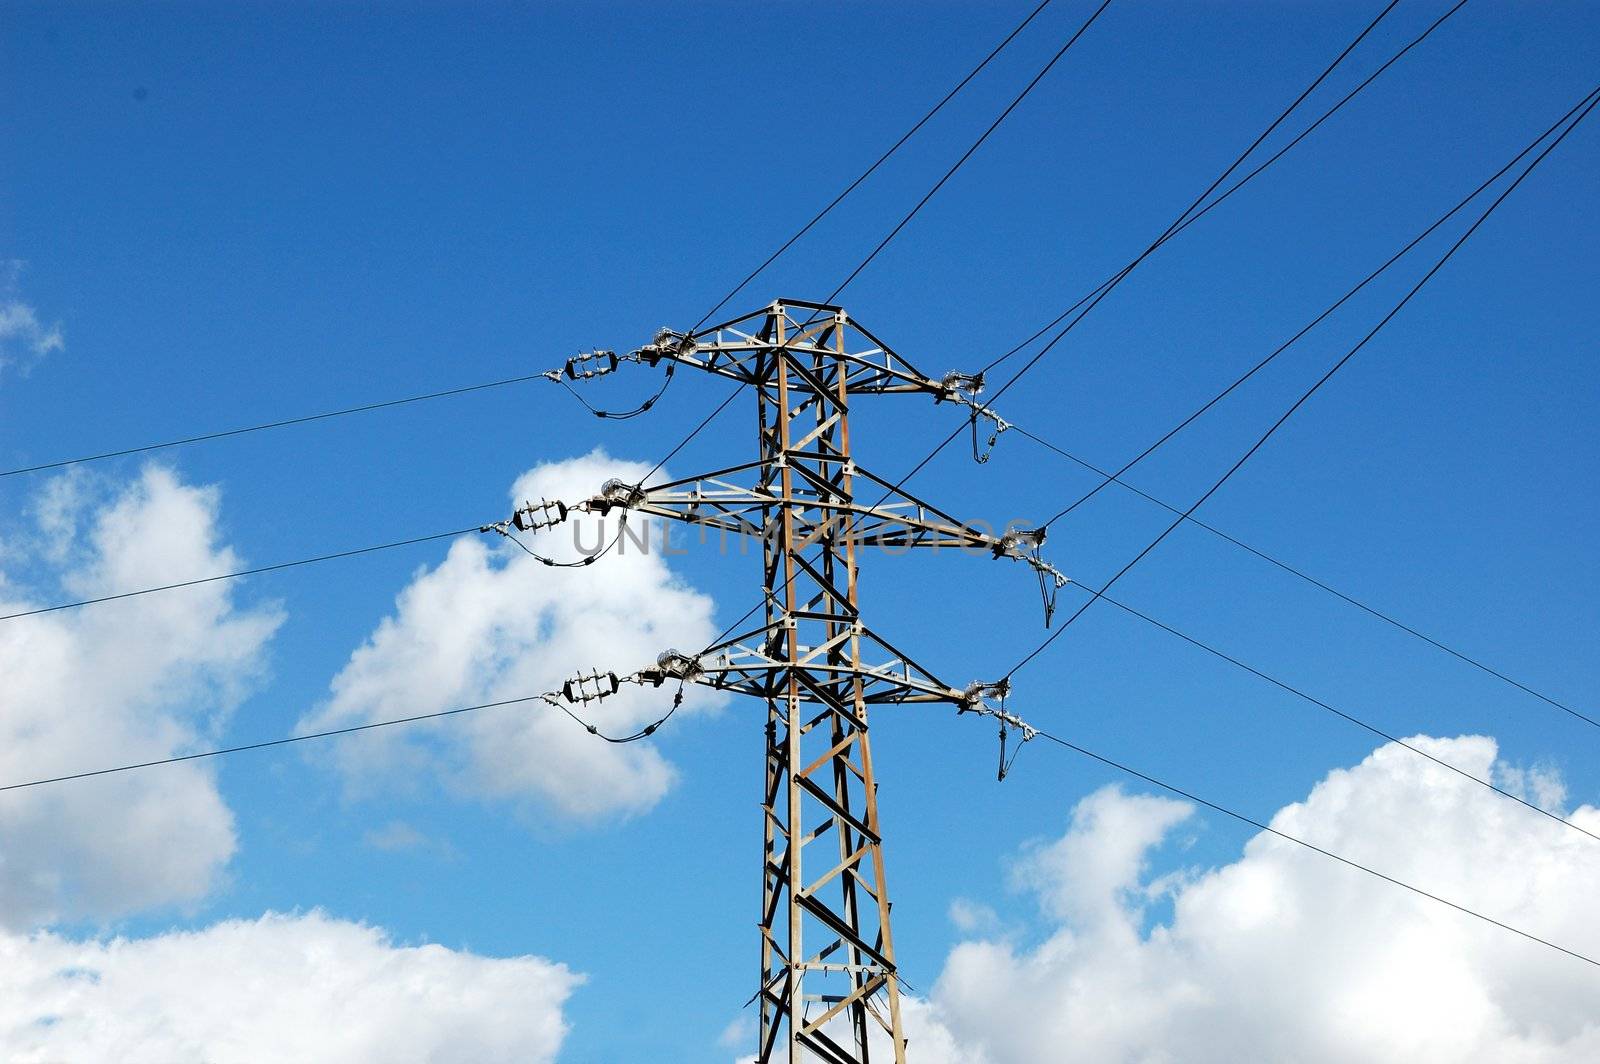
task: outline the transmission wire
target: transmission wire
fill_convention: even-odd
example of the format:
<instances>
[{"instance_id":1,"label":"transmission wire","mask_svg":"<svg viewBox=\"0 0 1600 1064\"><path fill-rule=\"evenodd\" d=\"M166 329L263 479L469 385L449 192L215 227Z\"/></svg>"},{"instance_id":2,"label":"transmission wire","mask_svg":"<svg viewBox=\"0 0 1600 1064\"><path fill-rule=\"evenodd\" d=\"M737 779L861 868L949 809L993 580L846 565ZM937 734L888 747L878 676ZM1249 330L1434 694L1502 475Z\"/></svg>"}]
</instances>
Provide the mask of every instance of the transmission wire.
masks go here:
<instances>
[{"instance_id":1,"label":"transmission wire","mask_svg":"<svg viewBox=\"0 0 1600 1064\"><path fill-rule=\"evenodd\" d=\"M1581 123L1600 101L1600 88L1590 94L1588 103L1557 137L1531 161L1409 291L1370 331L1347 352L1283 414L1268 429L1201 497L1125 565L1086 603L1006 674L1007 679L1048 647L1107 590L1150 553L1175 529L1229 480L1276 432L1306 402L1342 368L1399 313L1537 166Z\"/></svg>"},{"instance_id":2,"label":"transmission wire","mask_svg":"<svg viewBox=\"0 0 1600 1064\"><path fill-rule=\"evenodd\" d=\"M1054 54L1025 87L917 203L883 238L851 272L820 303L829 304L869 265L976 152L1075 44L1110 4L1112 0L1104 0L1100 5Z\"/></svg>"},{"instance_id":3,"label":"transmission wire","mask_svg":"<svg viewBox=\"0 0 1600 1064\"><path fill-rule=\"evenodd\" d=\"M988 364L984 372L999 364L1078 309L1084 308L993 395L985 402L993 403L1028 372L1148 256L1281 157L1363 90L1394 63L1431 34L1465 4L1467 0L1459 0L1456 4L1281 149L1202 210L1195 212L1194 208L1251 154L1254 150L1343 60L1395 5L1390 2L1284 111L1222 173L1146 250L1030 338ZM899 478L878 501L882 502L920 472L960 435L966 425L959 424L910 470ZM974 424L980 412L974 408L969 420Z\"/></svg>"},{"instance_id":4,"label":"transmission wire","mask_svg":"<svg viewBox=\"0 0 1600 1064\"><path fill-rule=\"evenodd\" d=\"M1241 813L1045 731L1036 731L1037 736L1144 782L1255 828L1278 838L1316 853L1442 905L1599 968L1600 961L1467 907L1281 830Z\"/></svg>"},{"instance_id":5,"label":"transmission wire","mask_svg":"<svg viewBox=\"0 0 1600 1064\"><path fill-rule=\"evenodd\" d=\"M716 303L688 332L695 333L716 313L824 218L896 152L947 104L1019 35L1053 0L1042 0L997 46L931 109L819 212L792 235L765 260Z\"/></svg>"},{"instance_id":6,"label":"transmission wire","mask_svg":"<svg viewBox=\"0 0 1600 1064\"><path fill-rule=\"evenodd\" d=\"M1467 664L1595 727L1600 727L1600 721L1543 693L1344 592L1340 591L1306 572L1237 538L1197 517L1189 516L1186 521L1337 598ZM1103 477L1111 477L1107 471L1066 450L1020 425L1013 425L1012 430L1059 456ZM1182 509L1126 481L1112 477L1112 483L1174 514L1183 514Z\"/></svg>"},{"instance_id":7,"label":"transmission wire","mask_svg":"<svg viewBox=\"0 0 1600 1064\"><path fill-rule=\"evenodd\" d=\"M1090 499L1114 480L1130 471L1133 467L1165 444L1263 369L1324 321L1490 187L1565 123L1600 91L1597 90L1579 101L1546 130L1542 132L1498 170L1406 244L1386 261L1351 288L1292 336L1112 474L1106 474L1099 484L1045 521L1042 527L1046 528Z\"/></svg>"}]
</instances>

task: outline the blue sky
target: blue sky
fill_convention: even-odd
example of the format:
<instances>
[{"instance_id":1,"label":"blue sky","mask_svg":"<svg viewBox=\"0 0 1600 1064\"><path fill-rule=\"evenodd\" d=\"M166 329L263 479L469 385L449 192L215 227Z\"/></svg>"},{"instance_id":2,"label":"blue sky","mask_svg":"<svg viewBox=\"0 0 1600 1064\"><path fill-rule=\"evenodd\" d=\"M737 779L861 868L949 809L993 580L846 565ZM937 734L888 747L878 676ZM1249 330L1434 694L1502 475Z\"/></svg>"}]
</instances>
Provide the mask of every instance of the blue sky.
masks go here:
<instances>
[{"instance_id":1,"label":"blue sky","mask_svg":"<svg viewBox=\"0 0 1600 1064\"><path fill-rule=\"evenodd\" d=\"M953 84L1022 16L1020 5L732 5L103 7L10 6L0 42L0 258L20 262L10 295L62 329L63 348L0 373L0 465L8 467L543 370L583 348L639 346L662 324L685 329ZM1595 129L1579 128L1400 316L1201 512L1217 526L1584 710L1600 681L1596 495ZM311 907L460 950L553 958L588 976L566 1005L565 1061L706 1060L755 986L760 708L737 703L666 729L658 742L679 780L648 812L583 825L427 785L352 795L322 753L290 750L228 758L213 769L240 836L224 881L195 903L59 924L64 934L146 934ZM1118 465L1282 340L1493 171L1594 85L1600 25L1590 5L1472 3L1273 169L1144 264L999 405L1007 417L1100 465ZM979 366L1037 328L1142 249L1373 15L1378 5L1118 3L840 300L856 318L930 374ZM504 516L511 483L532 466L590 452L653 463L724 391L683 373L656 412L625 424L597 422L556 388L536 383L171 451L157 458L185 483L220 486L219 536L252 565L461 527ZM1575 804L1600 792L1593 730L1191 529L1181 529L1119 585L1121 598L1397 735L1494 735L1508 764L1559 770ZM1013 709L1056 733L1263 818L1375 749L1374 738L1101 605L1019 675ZM946 914L956 897L1000 907L1022 943L1043 936L1006 872L1030 841L1060 836L1077 802L1116 778L1062 751L1029 747L1004 785L994 783L992 730L941 711L894 711L874 722L897 945L910 984L928 988L964 933ZM329 684L441 544L252 578L234 591L240 609L275 604L285 619L262 653L267 671L228 719L227 742L284 735L329 697ZM826 295L1013 95L1089 9L1060 1L890 164L729 307ZM1002 673L1045 635L1026 573L973 558L874 559L862 574L862 602L874 626L955 683ZM1187 505L1421 274L1414 258L1129 477L1148 491ZM1013 434L979 467L956 445L913 484L940 507L994 523L1048 517L1093 481ZM1047 554L1074 578L1101 583L1166 523L1148 504L1110 490L1053 528ZM866 467L896 477L957 423L954 409L891 398L859 404L854 445ZM717 627L754 604L759 564L702 550L670 561L677 578L714 601ZM1328 103L1446 8L1403 1L1316 99ZM736 406L669 466L680 477L753 457L753 410ZM1247 836L1230 822L1197 815L1185 842L1153 852L1156 870L1233 862ZM0 537L22 538L47 476L0 480ZM656 381L637 369L591 386L595 402L626 407ZM69 594L50 569L6 566L7 581L46 602ZM134 458L97 465L87 491L109 501L143 466ZM426 842L384 850L370 836L398 822Z\"/></svg>"}]
</instances>

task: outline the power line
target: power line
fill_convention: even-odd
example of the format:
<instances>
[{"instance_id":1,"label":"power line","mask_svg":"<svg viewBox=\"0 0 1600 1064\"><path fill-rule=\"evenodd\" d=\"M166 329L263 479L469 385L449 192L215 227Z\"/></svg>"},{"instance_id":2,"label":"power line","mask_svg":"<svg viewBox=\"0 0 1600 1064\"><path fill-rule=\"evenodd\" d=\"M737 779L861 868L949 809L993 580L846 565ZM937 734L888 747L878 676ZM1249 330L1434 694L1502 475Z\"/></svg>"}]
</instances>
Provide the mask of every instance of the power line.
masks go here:
<instances>
[{"instance_id":1,"label":"power line","mask_svg":"<svg viewBox=\"0 0 1600 1064\"><path fill-rule=\"evenodd\" d=\"M1076 43L1110 4L1112 0L1104 0L1099 6L1051 57L1024 88L917 203L885 236L832 292L820 302L830 304L886 247L977 151Z\"/></svg>"},{"instance_id":2,"label":"power line","mask_svg":"<svg viewBox=\"0 0 1600 1064\"><path fill-rule=\"evenodd\" d=\"M1053 56L1023 90L920 200L823 302L831 302L895 237L977 150L1043 78L1109 5L1112 0L1103 0L1100 6ZM1040 4L959 84L831 203L784 244L700 319L688 334L693 335L734 295L828 213L875 170L987 65L1050 1ZM649 478L692 441L740 394L742 388L736 388L659 461L650 470L641 481Z\"/></svg>"},{"instance_id":3,"label":"power line","mask_svg":"<svg viewBox=\"0 0 1600 1064\"><path fill-rule=\"evenodd\" d=\"M482 710L539 701L561 710L591 734L609 743L618 744L630 743L652 735L673 716L682 703L681 685L669 709L661 717L628 735L615 737L604 734L593 724L575 713L561 698L559 692L549 692L425 713L215 749L4 785L0 785L0 793L109 775L244 752L266 749L312 740L336 737L383 728L452 717Z\"/></svg>"},{"instance_id":4,"label":"power line","mask_svg":"<svg viewBox=\"0 0 1600 1064\"><path fill-rule=\"evenodd\" d=\"M248 434L482 391L549 378L543 372L452 388L396 399L356 405L324 412L269 421L243 427L176 438L172 440L46 462L0 471L0 478L22 475ZM1052 0L1042 0L992 51L912 127L837 196L713 306L690 331L694 331L814 227L908 141L1017 37ZM665 382L659 392L632 410L618 415L596 410L573 390L580 403L601 417L624 420L650 409L666 390Z\"/></svg>"},{"instance_id":5,"label":"power line","mask_svg":"<svg viewBox=\"0 0 1600 1064\"><path fill-rule=\"evenodd\" d=\"M1554 123L1535 137L1511 159L1361 280L1289 338L1112 474L1107 474L1098 485L1056 513L1043 523L1046 528L1093 497L1116 478L1125 474L1252 378L1352 299L1368 285L1388 270L1513 168L1563 125L1600 91L1598 89L1577 102Z\"/></svg>"},{"instance_id":6,"label":"power line","mask_svg":"<svg viewBox=\"0 0 1600 1064\"><path fill-rule=\"evenodd\" d=\"M90 598L1 615L0 621L16 619L199 585L261 574L306 565L358 556L376 552L451 538L482 531L481 525L473 527L412 538L246 569L125 592Z\"/></svg>"},{"instance_id":7,"label":"power line","mask_svg":"<svg viewBox=\"0 0 1600 1064\"><path fill-rule=\"evenodd\" d=\"M1374 80L1400 58L1421 42L1464 5L1467 0L1460 0L1421 34L1392 56L1337 103L1272 156L1210 204L1195 214L1195 208L1200 204L1233 172L1246 160L1249 156L1343 61L1395 6L1398 0L1391 0L1341 51L1283 111L1221 172L1193 202L1180 213L1157 240L1125 267L1082 298L1065 312L1025 341L991 362L985 368L985 372L1016 353L1092 298L1098 303L1098 297L1105 295L1140 262L1167 241L1194 222L1280 158L1369 85ZM920 471L960 434L963 427L959 425L944 440L880 496L875 506L882 503ZM1005 391L1036 364L1039 360L1067 331L1087 314L1087 310L1059 334L1040 352L1002 387L1001 392ZM828 302L885 246L881 243L834 291L833 295L822 302ZM723 632L723 636L761 607L760 602ZM900 230L920 208L920 204L892 231L884 243ZM958 161L958 166L971 154L971 150ZM1079 31L1079 35L1087 27L1087 23ZM1020 101L1020 96L1011 106ZM1059 52L1055 58L1061 57ZM978 415L974 412L973 419Z\"/></svg>"},{"instance_id":8,"label":"power line","mask_svg":"<svg viewBox=\"0 0 1600 1064\"><path fill-rule=\"evenodd\" d=\"M1194 516L1187 516L1184 520L1390 625L1440 650L1465 663L1593 726L1600 727L1600 721L1515 679L1478 659L1458 650L1353 596L1337 589L1302 570ZM1061 457L1110 480L1119 486L1174 514L1183 514L1182 509L1126 481L1117 478L1101 468L1018 425L1012 425L1010 429Z\"/></svg>"},{"instance_id":9,"label":"power line","mask_svg":"<svg viewBox=\"0 0 1600 1064\"><path fill-rule=\"evenodd\" d=\"M1511 800L1551 820L1600 842L1600 836L1571 821L1463 769L1389 732L1338 708L1170 625L1109 596L1102 590L1099 596L1107 603L1199 649L1390 743L1397 745L1503 797Z\"/></svg>"},{"instance_id":10,"label":"power line","mask_svg":"<svg viewBox=\"0 0 1600 1064\"><path fill-rule=\"evenodd\" d=\"M178 438L172 440L54 461L0 471L0 477L8 477L54 469L95 461L144 453L279 428L304 424L352 414L379 410L518 384L547 378L541 373L518 376L495 381L459 387L397 399L365 404L314 414L283 419L227 430Z\"/></svg>"},{"instance_id":11,"label":"power line","mask_svg":"<svg viewBox=\"0 0 1600 1064\"><path fill-rule=\"evenodd\" d=\"M1275 421L1259 439L1189 508L1157 536L1054 632L1007 673L1008 678L1033 659L1057 639L1112 586L1134 567L1225 484L1277 431L1306 402L1336 374L1408 304L1508 197L1559 144L1581 123L1600 101L1600 88L1585 98L1590 101L1551 142L1513 180L1423 276L1370 331L1337 361Z\"/></svg>"},{"instance_id":12,"label":"power line","mask_svg":"<svg viewBox=\"0 0 1600 1064\"><path fill-rule=\"evenodd\" d=\"M1096 303L1113 288L1147 256L1219 206L1280 159L1362 92L1399 60L1420 44L1463 7L1468 0L1460 0L1455 4L1274 153L1201 209L1195 210L1303 100L1325 79L1393 7L1393 2L1381 12L1272 124L1191 204L1145 252L1090 291L1044 326L985 366L985 373L1011 358L1093 299ZM1028 363L1036 362L1087 314L1085 310Z\"/></svg>"},{"instance_id":13,"label":"power line","mask_svg":"<svg viewBox=\"0 0 1600 1064\"><path fill-rule=\"evenodd\" d=\"M1379 619L1591 725L1600 726L1599 721L1536 690L1414 628L1216 528L1185 513L1174 506L1120 479L1131 469L1266 366L1327 317L1498 180L1600 94L1599 88L1580 100L1497 171L1297 333L1115 472L1104 471L1019 425L1010 425L1014 430L1056 454L1102 476L1099 484L1044 522L1045 528L1066 515L1113 482L1222 538Z\"/></svg>"},{"instance_id":14,"label":"power line","mask_svg":"<svg viewBox=\"0 0 1600 1064\"><path fill-rule=\"evenodd\" d=\"M1363 90L1404 55L1417 46L1465 4L1466 0L1460 0L1286 145L1203 209L1195 209L1309 96L1396 5L1392 2L1380 11L1288 107L1283 110L1162 233L1147 249L1029 338L990 362L983 372L994 368L1076 311L1078 315L1057 332L1048 343L986 401L992 403L1012 387L1046 355L1145 259L1284 155ZM888 494L899 489L930 463L962 433L964 426L960 424L893 485ZM979 413L975 408L970 418L974 426Z\"/></svg>"},{"instance_id":15,"label":"power line","mask_svg":"<svg viewBox=\"0 0 1600 1064\"><path fill-rule=\"evenodd\" d=\"M1109 6L1112 0L1104 0L1101 4L1081 26L1077 29L1025 87L1000 114L918 202L890 231L862 261L834 289L821 303L830 303L850 283L863 271L866 267L904 228L916 215L966 162L1011 113L1032 91L1056 64L1098 18L1101 13ZM726 399L690 432L689 436L682 441L646 475L646 479L655 472L684 447L728 406L739 393L740 389L736 389L728 394ZM731 293L698 322L694 329L690 330L691 334L697 331L706 320L731 297ZM1041 4L1011 36L1014 37L1032 18L1045 5ZM801 235L798 234L783 246L786 247ZM879 164L875 163L866 173L870 173ZM1000 47L1004 47L1012 37L1008 37ZM947 102L948 97L943 101L935 109L943 106L943 102ZM998 47L989 58L998 53ZM838 198L842 199L849 189ZM960 85L951 94L959 90ZM865 174L856 183L865 178ZM827 210L833 209L831 204ZM782 249L772 257L781 253ZM985 65L989 59L984 59ZM741 282L741 289L745 282ZM978 69L983 68L981 63ZM973 75L978 72L974 69ZM969 74L968 80L973 76ZM914 127L911 132L916 132ZM962 86L967 82L963 81ZM909 137L910 133L905 136Z\"/></svg>"},{"instance_id":16,"label":"power line","mask_svg":"<svg viewBox=\"0 0 1600 1064\"><path fill-rule=\"evenodd\" d=\"M1037 736L1173 794L1425 898L1592 965L1600 966L1599 961L1540 937L1268 825L1253 818L1078 745L1046 731L1035 730ZM564 710L589 731L594 727L575 715L551 693L539 694L292 736L17 783L0 785L1 793L268 748L451 717L488 709L542 700ZM679 702L676 698L672 708L652 725L638 731L636 738L652 733L674 713Z\"/></svg>"},{"instance_id":17,"label":"power line","mask_svg":"<svg viewBox=\"0 0 1600 1064\"><path fill-rule=\"evenodd\" d=\"M124 592L77 600L0 615L1 622L216 582L251 576L323 562L342 559L476 533L498 531L535 559L548 566L575 568L590 565L610 551L622 536L622 528L600 552L575 561L560 562L535 552L519 539L496 525L491 524L438 533L244 569ZM737 388L641 478L641 483L658 471L728 407L738 392Z\"/></svg>"},{"instance_id":18,"label":"power line","mask_svg":"<svg viewBox=\"0 0 1600 1064\"><path fill-rule=\"evenodd\" d=\"M640 480L641 485L658 471L669 461L679 453L723 412L741 392L742 388L736 387L677 444L672 448L658 461L651 468Z\"/></svg>"},{"instance_id":19,"label":"power line","mask_svg":"<svg viewBox=\"0 0 1600 1064\"><path fill-rule=\"evenodd\" d=\"M251 743L52 777L0 786L0 792L11 791L108 775L243 752L271 748L311 740L339 736L381 728L443 718L481 710L544 699L551 696L540 694L375 722Z\"/></svg>"},{"instance_id":20,"label":"power line","mask_svg":"<svg viewBox=\"0 0 1600 1064\"><path fill-rule=\"evenodd\" d=\"M1043 0L953 88L865 170L851 182L831 201L716 303L689 331L695 332L719 310L822 220L898 150L957 95L1033 21L1053 0Z\"/></svg>"},{"instance_id":21,"label":"power line","mask_svg":"<svg viewBox=\"0 0 1600 1064\"><path fill-rule=\"evenodd\" d=\"M1588 964L1600 967L1600 961L1482 913L1276 828L1234 810L1045 731L1036 731L1037 736L1156 787L1217 812L1288 842L1314 852L1405 890Z\"/></svg>"}]
</instances>

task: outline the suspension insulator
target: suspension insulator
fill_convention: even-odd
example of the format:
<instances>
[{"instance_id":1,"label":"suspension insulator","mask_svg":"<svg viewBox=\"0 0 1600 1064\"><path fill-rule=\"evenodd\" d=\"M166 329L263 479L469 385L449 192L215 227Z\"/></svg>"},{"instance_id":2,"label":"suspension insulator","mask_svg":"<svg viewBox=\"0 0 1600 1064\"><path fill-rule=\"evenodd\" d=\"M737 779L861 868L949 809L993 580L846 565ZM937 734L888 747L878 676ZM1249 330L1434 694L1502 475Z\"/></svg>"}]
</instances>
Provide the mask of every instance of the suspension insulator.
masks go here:
<instances>
[{"instance_id":1,"label":"suspension insulator","mask_svg":"<svg viewBox=\"0 0 1600 1064\"><path fill-rule=\"evenodd\" d=\"M580 704L597 701L615 694L620 689L620 678L613 672L602 673L597 670L588 675L580 674L562 685L562 695L569 703Z\"/></svg>"},{"instance_id":2,"label":"suspension insulator","mask_svg":"<svg viewBox=\"0 0 1600 1064\"><path fill-rule=\"evenodd\" d=\"M520 531L529 532L551 527L566 520L568 513L568 509L564 502L542 500L539 504L527 503L513 514L512 523Z\"/></svg>"},{"instance_id":3,"label":"suspension insulator","mask_svg":"<svg viewBox=\"0 0 1600 1064\"><path fill-rule=\"evenodd\" d=\"M575 356L567 360L564 372L569 379L591 379L615 371L619 363L619 357L613 350L597 349L592 352Z\"/></svg>"}]
</instances>

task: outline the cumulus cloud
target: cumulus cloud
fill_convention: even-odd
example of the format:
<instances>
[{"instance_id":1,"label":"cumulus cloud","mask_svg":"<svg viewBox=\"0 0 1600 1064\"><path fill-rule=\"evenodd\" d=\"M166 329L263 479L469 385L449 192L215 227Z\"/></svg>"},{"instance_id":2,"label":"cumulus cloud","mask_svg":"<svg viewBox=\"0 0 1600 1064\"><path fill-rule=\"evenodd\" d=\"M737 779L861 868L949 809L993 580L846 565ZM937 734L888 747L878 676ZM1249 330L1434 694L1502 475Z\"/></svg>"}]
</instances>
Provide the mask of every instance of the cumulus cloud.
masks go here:
<instances>
[{"instance_id":1,"label":"cumulus cloud","mask_svg":"<svg viewBox=\"0 0 1600 1064\"><path fill-rule=\"evenodd\" d=\"M0 781L13 782L186 752L214 739L228 712L263 674L265 645L283 618L274 607L239 608L236 584L214 584L0 623ZM211 766L195 763L0 795L0 925L22 927L63 919L105 919L140 909L195 901L207 894L236 847L233 819L218 792ZM167 469L152 465L119 493L98 480L67 476L53 481L35 501L32 526L19 526L0 543L0 613L20 612L60 598L104 595L239 567L239 556L217 541L218 491L184 484Z\"/></svg>"},{"instance_id":2,"label":"cumulus cloud","mask_svg":"<svg viewBox=\"0 0 1600 1064\"><path fill-rule=\"evenodd\" d=\"M1015 882L1037 902L1040 934L1022 941L1000 938L964 942L953 951L928 998L908 1014L910 1036L939 1064L1168 1061L1433 1062L1444 1064L1552 1064L1600 1059L1600 974L1589 966L1373 879L1267 834L1252 837L1239 860L1222 867L1153 875L1152 859L1194 812L1188 804L1111 787L1080 801L1063 837L1024 853L1014 869ZM1600 955L1600 933L1593 920L1594 883L1600 882L1600 847L1391 744L1352 768L1333 771L1304 800L1279 810L1271 825L1588 955ZM1525 785L1549 798L1563 793L1548 769L1530 776L1500 764L1491 738L1417 739L1409 741L1476 774ZM1581 806L1569 818L1600 832L1600 808ZM1169 919L1156 919L1156 902L1171 903Z\"/></svg>"},{"instance_id":3,"label":"cumulus cloud","mask_svg":"<svg viewBox=\"0 0 1600 1064\"><path fill-rule=\"evenodd\" d=\"M554 1061L566 1031L562 1007L581 977L559 964L529 956L497 960L435 945L396 946L378 929L313 913L225 921L199 931L169 933L150 938L77 941L46 932L25 936L0 932L0 1056L17 1063L65 1060L165 1064L206 1061L405 1062Z\"/></svg>"},{"instance_id":4,"label":"cumulus cloud","mask_svg":"<svg viewBox=\"0 0 1600 1064\"><path fill-rule=\"evenodd\" d=\"M47 324L41 320L36 310L18 297L16 290L22 264L16 260L0 261L0 378L10 367L24 373L45 356L64 347L64 337L59 323Z\"/></svg>"},{"instance_id":5,"label":"cumulus cloud","mask_svg":"<svg viewBox=\"0 0 1600 1064\"><path fill-rule=\"evenodd\" d=\"M440 565L422 570L400 594L395 607L332 682L332 697L301 723L310 731L552 691L581 668L632 672L672 646L696 650L712 639L711 602L673 576L654 537L648 554L629 541L591 565L575 569L549 568L504 539L458 540ZM530 703L487 710L426 726L357 736L327 753L357 789L434 777L460 794L529 804L578 820L645 811L673 784L674 769L651 744L616 746L598 741L550 706ZM510 494L513 505L542 498L576 500L596 493L607 478L640 479L648 467L611 458L598 450L578 459L542 464L518 479ZM607 733L630 732L659 716L669 703L672 689L629 688L583 711ZM531 542L542 553L573 560L615 531L614 519L573 518L567 525L536 535ZM682 712L686 716L715 703L702 689L690 686ZM635 515L629 529L649 531L649 523Z\"/></svg>"}]
</instances>

